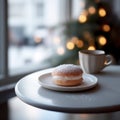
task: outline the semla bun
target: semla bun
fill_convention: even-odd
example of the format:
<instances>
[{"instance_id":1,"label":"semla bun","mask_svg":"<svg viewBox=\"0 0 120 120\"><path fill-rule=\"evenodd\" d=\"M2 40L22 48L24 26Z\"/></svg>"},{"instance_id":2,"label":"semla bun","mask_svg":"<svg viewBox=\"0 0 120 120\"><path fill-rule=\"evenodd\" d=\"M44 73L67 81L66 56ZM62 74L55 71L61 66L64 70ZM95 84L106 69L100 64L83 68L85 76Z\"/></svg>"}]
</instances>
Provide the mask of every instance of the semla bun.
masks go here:
<instances>
[{"instance_id":1,"label":"semla bun","mask_svg":"<svg viewBox=\"0 0 120 120\"><path fill-rule=\"evenodd\" d=\"M81 84L83 79L82 80L82 76L83 72L79 66L71 64L62 64L64 65L60 65L55 68L52 72L53 82L58 85L63 86L73 86L80 85Z\"/></svg>"}]
</instances>

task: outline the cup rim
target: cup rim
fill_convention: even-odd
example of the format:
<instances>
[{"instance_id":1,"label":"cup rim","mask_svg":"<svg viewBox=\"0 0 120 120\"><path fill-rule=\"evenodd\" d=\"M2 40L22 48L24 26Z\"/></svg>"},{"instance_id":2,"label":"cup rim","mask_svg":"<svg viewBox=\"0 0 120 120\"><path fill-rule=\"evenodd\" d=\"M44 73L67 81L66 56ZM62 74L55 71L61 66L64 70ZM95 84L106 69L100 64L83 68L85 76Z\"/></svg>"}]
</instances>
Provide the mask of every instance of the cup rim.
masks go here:
<instances>
[{"instance_id":1,"label":"cup rim","mask_svg":"<svg viewBox=\"0 0 120 120\"><path fill-rule=\"evenodd\" d=\"M88 54L91 55L97 56L101 55L105 55L105 51L101 50L80 50L79 53L82 53L88 55Z\"/></svg>"}]
</instances>

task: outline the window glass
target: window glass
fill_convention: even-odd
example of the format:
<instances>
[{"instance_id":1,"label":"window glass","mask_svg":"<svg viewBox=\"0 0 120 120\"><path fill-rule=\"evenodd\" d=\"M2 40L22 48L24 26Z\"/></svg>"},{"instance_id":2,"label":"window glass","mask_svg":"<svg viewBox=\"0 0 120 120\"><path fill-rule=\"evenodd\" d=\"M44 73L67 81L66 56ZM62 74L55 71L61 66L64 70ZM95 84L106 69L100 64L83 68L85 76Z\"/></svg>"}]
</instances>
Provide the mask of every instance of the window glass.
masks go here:
<instances>
[{"instance_id":1,"label":"window glass","mask_svg":"<svg viewBox=\"0 0 120 120\"><path fill-rule=\"evenodd\" d=\"M9 63L9 72L12 74L24 72L30 70L52 66L59 64L60 64L62 59L57 58L61 55L63 59L64 58L63 54L65 54L65 49L63 46L63 39L61 35L62 30L62 26L59 27L60 22L61 24L62 18L59 17L64 13L61 13L61 8L64 1L62 0L62 2L59 0L53 0L52 2L47 0L8 0L8 14L9 18L8 16L9 42L9 49L8 53Z\"/></svg>"},{"instance_id":2,"label":"window glass","mask_svg":"<svg viewBox=\"0 0 120 120\"><path fill-rule=\"evenodd\" d=\"M26 71L40 68L43 69L43 68L53 66L64 63L73 63L78 64L78 51L82 49L103 49L107 53L112 54L115 59L115 63L120 63L120 52L116 52L120 50L120 42L119 38L120 30L120 9L119 7L120 1L116 0L109 2L109 0L52 0L52 2L49 0L8 0L8 34L9 46L8 55L9 61L8 66L9 64L9 70L10 74L20 73Z\"/></svg>"}]
</instances>

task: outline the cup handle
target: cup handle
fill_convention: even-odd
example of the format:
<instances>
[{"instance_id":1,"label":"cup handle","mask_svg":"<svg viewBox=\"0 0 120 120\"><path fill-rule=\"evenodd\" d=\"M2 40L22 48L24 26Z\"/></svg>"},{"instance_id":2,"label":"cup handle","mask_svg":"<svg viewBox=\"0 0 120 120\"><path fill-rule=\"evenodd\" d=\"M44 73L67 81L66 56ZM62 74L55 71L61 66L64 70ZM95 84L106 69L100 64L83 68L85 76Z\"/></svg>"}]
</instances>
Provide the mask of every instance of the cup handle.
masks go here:
<instances>
[{"instance_id":1,"label":"cup handle","mask_svg":"<svg viewBox=\"0 0 120 120\"><path fill-rule=\"evenodd\" d=\"M110 66L108 65L112 64L113 60L113 57L110 55L106 55L105 64L105 66Z\"/></svg>"}]
</instances>

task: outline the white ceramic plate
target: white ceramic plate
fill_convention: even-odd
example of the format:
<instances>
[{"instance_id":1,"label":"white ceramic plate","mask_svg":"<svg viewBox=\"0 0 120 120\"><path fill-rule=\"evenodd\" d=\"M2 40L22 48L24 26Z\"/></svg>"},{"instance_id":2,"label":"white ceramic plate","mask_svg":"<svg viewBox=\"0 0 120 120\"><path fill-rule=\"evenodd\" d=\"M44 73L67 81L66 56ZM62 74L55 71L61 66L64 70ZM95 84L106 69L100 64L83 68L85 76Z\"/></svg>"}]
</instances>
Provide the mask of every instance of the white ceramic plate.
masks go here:
<instances>
[{"instance_id":1,"label":"white ceramic plate","mask_svg":"<svg viewBox=\"0 0 120 120\"><path fill-rule=\"evenodd\" d=\"M53 79L51 75L51 73L47 73L42 75L41 75L38 80L39 80L40 85L45 88L52 90L61 91L81 91L89 89L93 87L97 84L97 80L98 81L96 77L90 74L83 74L83 83L81 85L69 87L59 86L55 84L54 84L52 79Z\"/></svg>"}]
</instances>

